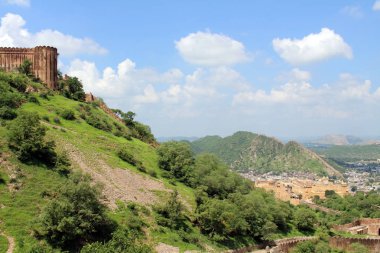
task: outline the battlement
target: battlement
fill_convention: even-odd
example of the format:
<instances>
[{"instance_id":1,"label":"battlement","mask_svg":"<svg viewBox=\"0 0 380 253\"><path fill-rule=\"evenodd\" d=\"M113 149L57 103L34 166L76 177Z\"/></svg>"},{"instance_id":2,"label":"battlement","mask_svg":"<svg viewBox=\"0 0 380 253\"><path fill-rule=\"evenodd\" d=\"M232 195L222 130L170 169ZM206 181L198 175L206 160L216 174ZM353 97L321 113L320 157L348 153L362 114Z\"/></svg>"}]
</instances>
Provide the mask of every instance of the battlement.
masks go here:
<instances>
[{"instance_id":1,"label":"battlement","mask_svg":"<svg viewBox=\"0 0 380 253\"><path fill-rule=\"evenodd\" d=\"M57 88L58 76L57 62L58 60L58 52L56 48L49 46L37 46L33 48L9 47L0 47L0 67L6 71L10 72L12 71L16 71L21 64L26 60L29 60L32 64L32 73L44 83L46 84L48 88L55 89Z\"/></svg>"}]
</instances>

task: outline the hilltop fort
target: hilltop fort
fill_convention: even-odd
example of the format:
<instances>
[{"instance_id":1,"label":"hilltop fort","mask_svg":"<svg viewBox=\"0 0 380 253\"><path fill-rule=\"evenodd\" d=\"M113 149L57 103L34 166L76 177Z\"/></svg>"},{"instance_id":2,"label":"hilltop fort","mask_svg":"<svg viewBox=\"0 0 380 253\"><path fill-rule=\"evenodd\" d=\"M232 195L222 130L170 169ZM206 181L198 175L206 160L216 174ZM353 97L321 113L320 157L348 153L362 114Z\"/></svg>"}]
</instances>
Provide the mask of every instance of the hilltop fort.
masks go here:
<instances>
[{"instance_id":1,"label":"hilltop fort","mask_svg":"<svg viewBox=\"0 0 380 253\"><path fill-rule=\"evenodd\" d=\"M57 63L58 55L57 48L52 47L48 46L39 46L32 48L20 48L0 47L0 67L6 71L15 71L25 60L29 60L32 64L32 69L31 70L35 77L39 78L42 82L46 84L48 88L53 89L57 89L58 74Z\"/></svg>"}]
</instances>

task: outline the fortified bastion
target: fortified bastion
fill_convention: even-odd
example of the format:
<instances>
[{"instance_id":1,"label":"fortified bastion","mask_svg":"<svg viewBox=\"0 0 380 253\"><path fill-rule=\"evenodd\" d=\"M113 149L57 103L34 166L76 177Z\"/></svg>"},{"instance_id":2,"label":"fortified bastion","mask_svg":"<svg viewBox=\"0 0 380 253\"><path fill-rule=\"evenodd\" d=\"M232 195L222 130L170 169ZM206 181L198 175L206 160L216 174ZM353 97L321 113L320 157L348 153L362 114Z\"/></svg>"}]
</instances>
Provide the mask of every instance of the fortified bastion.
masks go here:
<instances>
[{"instance_id":1,"label":"fortified bastion","mask_svg":"<svg viewBox=\"0 0 380 253\"><path fill-rule=\"evenodd\" d=\"M6 71L15 71L25 60L29 60L32 64L31 69L35 77L39 78L42 82L46 84L48 88L53 89L57 89L58 74L57 63L58 55L57 48L52 47L48 46L39 46L32 48L20 48L4 47L0 47L0 67Z\"/></svg>"}]
</instances>

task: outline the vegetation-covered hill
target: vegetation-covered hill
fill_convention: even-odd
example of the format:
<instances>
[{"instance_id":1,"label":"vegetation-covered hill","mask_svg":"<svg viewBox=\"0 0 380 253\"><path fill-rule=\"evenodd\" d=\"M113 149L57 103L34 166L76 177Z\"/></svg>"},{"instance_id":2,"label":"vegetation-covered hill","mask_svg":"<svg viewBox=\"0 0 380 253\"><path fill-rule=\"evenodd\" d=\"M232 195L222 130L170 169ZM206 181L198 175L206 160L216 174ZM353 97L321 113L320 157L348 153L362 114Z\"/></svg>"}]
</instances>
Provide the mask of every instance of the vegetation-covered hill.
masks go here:
<instances>
[{"instance_id":1,"label":"vegetation-covered hill","mask_svg":"<svg viewBox=\"0 0 380 253\"><path fill-rule=\"evenodd\" d=\"M347 162L370 161L375 161L380 158L380 145L373 144L371 145L344 145L336 146L332 145L324 146L318 146L310 147L316 152L321 155L327 158L340 162Z\"/></svg>"},{"instance_id":2,"label":"vegetation-covered hill","mask_svg":"<svg viewBox=\"0 0 380 253\"><path fill-rule=\"evenodd\" d=\"M227 164L232 164L239 159L241 153L245 150L250 147L252 140L258 135L253 133L243 131L239 131L230 136L223 138L219 136L207 136L191 142L191 146L193 150L196 154L205 153L210 153L214 154L224 161Z\"/></svg>"},{"instance_id":3,"label":"vegetation-covered hill","mask_svg":"<svg viewBox=\"0 0 380 253\"><path fill-rule=\"evenodd\" d=\"M198 153L207 152L215 154L228 164L235 170L245 172L250 171L254 171L259 173L272 172L276 173L280 172L299 171L312 172L323 175L329 175L340 174L315 153L305 148L301 145L293 141L284 144L276 139L262 135L259 135L247 132L238 132L233 135L225 138L217 136L210 136L199 139L191 143L194 152Z\"/></svg>"},{"instance_id":4,"label":"vegetation-covered hill","mask_svg":"<svg viewBox=\"0 0 380 253\"><path fill-rule=\"evenodd\" d=\"M313 232L316 214L309 211L310 225L301 224L301 211L287 203L276 200L272 194L254 188L250 182L229 171L228 167L212 155L194 156L188 144L179 142L168 142L158 147L148 127L134 120L134 113L114 110L119 118L104 111L101 100L88 103L84 102L84 94L80 82L75 78L60 79L60 87L58 91L49 90L26 74L0 72L0 228L8 238L14 238L16 252L93 252L98 253L110 252L149 253L160 242L179 247L180 251L214 249L218 251L288 235L300 235ZM0 237L0 249L7 248L5 237Z\"/></svg>"}]
</instances>

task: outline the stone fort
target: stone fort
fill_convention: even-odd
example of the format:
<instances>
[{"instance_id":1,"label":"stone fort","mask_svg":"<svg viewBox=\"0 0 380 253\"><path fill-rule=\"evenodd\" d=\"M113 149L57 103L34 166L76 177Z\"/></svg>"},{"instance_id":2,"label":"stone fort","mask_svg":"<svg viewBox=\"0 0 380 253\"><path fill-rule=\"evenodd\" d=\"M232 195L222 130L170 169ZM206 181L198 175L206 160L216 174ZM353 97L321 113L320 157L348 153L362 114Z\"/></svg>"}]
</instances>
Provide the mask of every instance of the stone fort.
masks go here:
<instances>
[{"instance_id":1,"label":"stone fort","mask_svg":"<svg viewBox=\"0 0 380 253\"><path fill-rule=\"evenodd\" d=\"M58 55L57 48L52 47L48 46L38 46L33 48L20 48L0 47L0 68L1 68L8 72L17 70L17 69L25 60L29 60L32 64L31 68L32 74L39 79L51 89L57 89L58 73L57 65Z\"/></svg>"}]
</instances>

